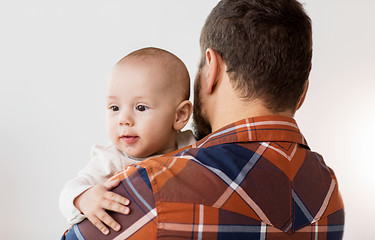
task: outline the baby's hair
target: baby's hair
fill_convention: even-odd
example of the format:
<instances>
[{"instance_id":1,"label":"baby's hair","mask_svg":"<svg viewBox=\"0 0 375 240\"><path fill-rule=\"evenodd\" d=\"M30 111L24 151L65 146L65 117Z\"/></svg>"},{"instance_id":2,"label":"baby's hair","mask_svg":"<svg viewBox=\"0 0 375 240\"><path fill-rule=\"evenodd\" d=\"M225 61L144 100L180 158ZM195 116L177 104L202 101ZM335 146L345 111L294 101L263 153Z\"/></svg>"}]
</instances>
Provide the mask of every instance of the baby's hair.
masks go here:
<instances>
[{"instance_id":1,"label":"baby's hair","mask_svg":"<svg viewBox=\"0 0 375 240\"><path fill-rule=\"evenodd\" d=\"M131 60L146 60L150 59L159 61L157 62L161 65L163 72L167 74L171 79L171 90L177 92L181 92L181 101L185 100L189 100L190 96L190 79L188 71L184 63L175 55L165 50L159 48L151 47L147 47L132 52L127 55L116 64L121 64Z\"/></svg>"}]
</instances>

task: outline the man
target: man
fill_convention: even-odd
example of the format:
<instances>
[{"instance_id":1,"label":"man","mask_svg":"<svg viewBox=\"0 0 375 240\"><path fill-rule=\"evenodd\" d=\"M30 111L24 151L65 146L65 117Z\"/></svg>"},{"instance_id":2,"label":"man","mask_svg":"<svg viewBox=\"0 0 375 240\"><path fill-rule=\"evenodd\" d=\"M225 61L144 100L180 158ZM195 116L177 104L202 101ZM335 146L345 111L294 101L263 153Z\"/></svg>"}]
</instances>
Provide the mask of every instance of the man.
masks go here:
<instances>
[{"instance_id":1,"label":"man","mask_svg":"<svg viewBox=\"0 0 375 240\"><path fill-rule=\"evenodd\" d=\"M308 78L311 67L312 45L311 22L300 4L294 0L223 0L210 13L203 28L200 41L202 57L195 83L194 115L195 127L198 138L204 137L192 146L164 156L147 160L122 172L113 178L120 179L122 183L113 190L131 200L132 213L127 216L111 212L112 217L122 225L122 229L105 236L90 223L86 221L74 226L66 235L66 239L176 239L180 238L203 239L342 239L344 224L344 210L336 179L332 170L326 166L321 156L310 150L293 117L296 110L302 105L308 86Z\"/></svg>"}]
</instances>

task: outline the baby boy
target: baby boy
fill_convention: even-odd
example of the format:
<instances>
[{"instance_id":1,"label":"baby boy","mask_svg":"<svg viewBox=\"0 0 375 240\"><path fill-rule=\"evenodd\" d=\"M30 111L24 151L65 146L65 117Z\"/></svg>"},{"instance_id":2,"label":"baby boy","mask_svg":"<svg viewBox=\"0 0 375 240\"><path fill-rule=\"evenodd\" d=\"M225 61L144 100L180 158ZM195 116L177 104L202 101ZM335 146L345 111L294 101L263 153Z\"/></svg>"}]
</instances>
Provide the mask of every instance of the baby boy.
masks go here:
<instances>
[{"instance_id":1,"label":"baby boy","mask_svg":"<svg viewBox=\"0 0 375 240\"><path fill-rule=\"evenodd\" d=\"M189 121L193 106L189 100L190 92L190 81L188 72L183 62L173 54L164 50L156 48L144 48L131 53L119 61L114 67L107 82L106 100L107 104L107 129L111 143L107 147L93 146L91 161L77 176L66 184L60 194L59 203L60 209L70 225L78 223L86 217L99 229L105 234L109 233L108 226L116 231L120 230L120 225L105 212L109 210L129 215L129 200L109 190L119 185L119 181L106 181L116 172L131 164L135 164L149 157L159 156L194 143L195 140L191 131L179 132Z\"/></svg>"}]
</instances>

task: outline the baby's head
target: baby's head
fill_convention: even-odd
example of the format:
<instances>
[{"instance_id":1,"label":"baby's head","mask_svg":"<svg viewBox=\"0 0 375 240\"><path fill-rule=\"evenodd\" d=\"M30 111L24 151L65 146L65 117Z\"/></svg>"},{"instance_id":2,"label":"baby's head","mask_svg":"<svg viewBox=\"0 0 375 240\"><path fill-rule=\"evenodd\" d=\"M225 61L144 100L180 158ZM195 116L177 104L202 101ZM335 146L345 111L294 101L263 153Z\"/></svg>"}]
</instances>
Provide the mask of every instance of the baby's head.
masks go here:
<instances>
[{"instance_id":1,"label":"baby's head","mask_svg":"<svg viewBox=\"0 0 375 240\"><path fill-rule=\"evenodd\" d=\"M192 105L189 100L190 92L190 80L188 72L183 62L177 57L171 53L161 49L153 48L144 48L131 53L119 61L114 67L108 79L106 96L107 98L107 128L109 136L113 144L121 151L130 156L137 157L146 157L151 155L167 153L176 149L176 138L178 131L182 129L187 123L190 117L192 110Z\"/></svg>"}]
</instances>

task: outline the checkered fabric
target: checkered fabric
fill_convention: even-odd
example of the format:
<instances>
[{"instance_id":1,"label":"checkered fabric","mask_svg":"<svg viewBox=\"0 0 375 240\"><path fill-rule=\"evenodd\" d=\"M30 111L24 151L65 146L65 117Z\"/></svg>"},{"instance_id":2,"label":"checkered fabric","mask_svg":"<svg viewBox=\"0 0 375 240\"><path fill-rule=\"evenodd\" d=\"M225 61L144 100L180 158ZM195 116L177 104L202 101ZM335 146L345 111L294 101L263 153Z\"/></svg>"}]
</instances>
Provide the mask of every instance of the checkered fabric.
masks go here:
<instances>
[{"instance_id":1,"label":"checkered fabric","mask_svg":"<svg viewBox=\"0 0 375 240\"><path fill-rule=\"evenodd\" d=\"M241 120L215 132L189 147L164 156L147 160L138 165L131 166L113 177L123 181L114 191L131 199L131 214L127 216L115 213L110 213L123 227L119 232L112 231L108 236L104 236L87 220L71 228L61 239L262 239L317 239L342 239L344 227L344 216L343 203L339 192L336 178L332 170L327 167L320 155L310 150L294 119L280 116L266 116Z\"/></svg>"}]
</instances>

